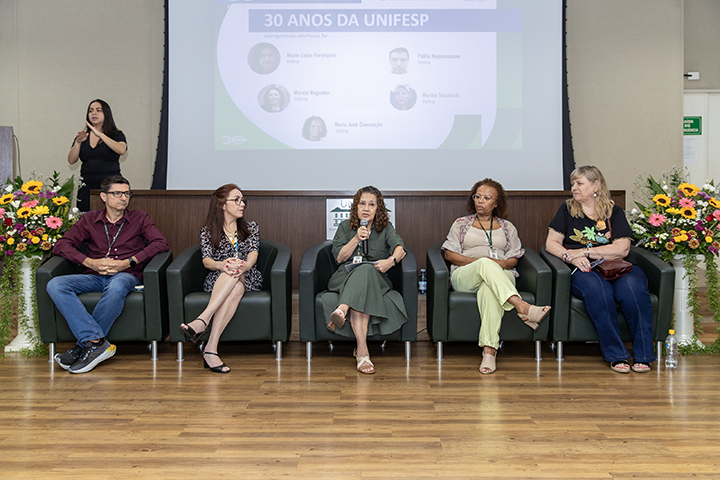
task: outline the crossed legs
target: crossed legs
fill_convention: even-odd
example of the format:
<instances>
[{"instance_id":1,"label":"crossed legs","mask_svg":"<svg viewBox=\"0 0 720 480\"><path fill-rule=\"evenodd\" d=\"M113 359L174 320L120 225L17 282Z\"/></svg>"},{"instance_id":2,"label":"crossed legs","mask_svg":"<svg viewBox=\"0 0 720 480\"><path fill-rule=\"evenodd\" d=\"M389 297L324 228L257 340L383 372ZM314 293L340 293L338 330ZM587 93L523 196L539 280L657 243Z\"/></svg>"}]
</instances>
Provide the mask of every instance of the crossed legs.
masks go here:
<instances>
[{"instance_id":1,"label":"crossed legs","mask_svg":"<svg viewBox=\"0 0 720 480\"><path fill-rule=\"evenodd\" d=\"M367 337L370 315L352 309L346 304L340 304L333 314L340 312L342 318L349 318L350 324L356 339L357 345L355 355L358 360L358 370L362 373L370 374L374 372L374 367L369 358L369 350L367 344ZM367 360L362 359L364 356Z\"/></svg>"},{"instance_id":2,"label":"crossed legs","mask_svg":"<svg viewBox=\"0 0 720 480\"><path fill-rule=\"evenodd\" d=\"M204 320L209 325L212 318L213 325L204 350L207 354L203 353L204 358L210 368L219 367L223 364L219 356L210 354L217 354L219 340L224 330L234 315L241 299L245 292L245 279L243 274L238 277L232 277L222 272L216 281L212 291L210 300L205 310L200 314L199 318ZM202 321L196 319L188 324L195 332L202 332L206 328ZM230 367L224 366L221 371L228 372Z\"/></svg>"}]
</instances>

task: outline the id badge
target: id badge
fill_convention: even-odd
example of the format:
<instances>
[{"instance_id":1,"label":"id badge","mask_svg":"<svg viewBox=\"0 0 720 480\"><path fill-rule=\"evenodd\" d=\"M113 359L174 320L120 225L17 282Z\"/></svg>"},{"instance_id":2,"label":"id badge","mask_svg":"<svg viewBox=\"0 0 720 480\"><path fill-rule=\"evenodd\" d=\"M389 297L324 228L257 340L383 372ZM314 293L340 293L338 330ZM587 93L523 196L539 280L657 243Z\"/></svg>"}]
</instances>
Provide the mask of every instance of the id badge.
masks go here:
<instances>
[{"instance_id":1,"label":"id badge","mask_svg":"<svg viewBox=\"0 0 720 480\"><path fill-rule=\"evenodd\" d=\"M491 247L489 253L490 258L495 259L499 259L497 250L496 249Z\"/></svg>"},{"instance_id":2,"label":"id badge","mask_svg":"<svg viewBox=\"0 0 720 480\"><path fill-rule=\"evenodd\" d=\"M363 257L359 255L353 257L353 264L355 264L362 263L363 259Z\"/></svg>"}]
</instances>

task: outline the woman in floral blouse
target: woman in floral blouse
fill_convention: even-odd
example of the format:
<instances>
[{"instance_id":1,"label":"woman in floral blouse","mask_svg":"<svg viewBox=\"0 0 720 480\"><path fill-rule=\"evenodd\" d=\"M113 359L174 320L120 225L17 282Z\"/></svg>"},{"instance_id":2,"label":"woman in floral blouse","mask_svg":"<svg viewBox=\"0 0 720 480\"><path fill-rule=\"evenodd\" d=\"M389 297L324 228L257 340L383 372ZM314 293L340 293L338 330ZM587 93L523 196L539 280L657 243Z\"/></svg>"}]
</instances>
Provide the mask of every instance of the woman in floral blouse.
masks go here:
<instances>
[{"instance_id":1,"label":"woman in floral blouse","mask_svg":"<svg viewBox=\"0 0 720 480\"><path fill-rule=\"evenodd\" d=\"M204 290L212 293L207 307L195 321L180 325L180 330L191 338L195 343L209 327L212 319L212 326L208 340L203 352L204 366L217 373L227 373L231 370L221 360L217 352L220 336L233 316L245 291L260 291L262 284L262 276L255 266L258 256L260 242L258 225L254 222L245 222L244 213L247 201L237 185L228 184L219 188L213 193L206 221L201 231L201 251L205 268L209 270L204 282Z\"/></svg>"}]
</instances>

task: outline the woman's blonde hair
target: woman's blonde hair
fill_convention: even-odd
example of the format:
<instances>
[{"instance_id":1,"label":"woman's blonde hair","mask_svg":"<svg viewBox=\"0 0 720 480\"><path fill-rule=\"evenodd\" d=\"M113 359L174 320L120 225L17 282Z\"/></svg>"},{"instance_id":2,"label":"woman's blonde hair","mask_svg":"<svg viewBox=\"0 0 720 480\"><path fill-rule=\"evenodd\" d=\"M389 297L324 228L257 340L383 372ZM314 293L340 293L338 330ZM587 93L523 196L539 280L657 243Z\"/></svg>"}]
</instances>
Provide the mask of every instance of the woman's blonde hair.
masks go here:
<instances>
[{"instance_id":1,"label":"woman's blonde hair","mask_svg":"<svg viewBox=\"0 0 720 480\"><path fill-rule=\"evenodd\" d=\"M587 165L576 168L570 175L570 181L573 182L583 176L591 183L599 181L599 188L595 196L595 218L592 220L606 220L610 218L614 204L603 175L597 167ZM569 198L566 202L569 211L572 217L577 218L583 218L585 214L580 203L573 198Z\"/></svg>"}]
</instances>

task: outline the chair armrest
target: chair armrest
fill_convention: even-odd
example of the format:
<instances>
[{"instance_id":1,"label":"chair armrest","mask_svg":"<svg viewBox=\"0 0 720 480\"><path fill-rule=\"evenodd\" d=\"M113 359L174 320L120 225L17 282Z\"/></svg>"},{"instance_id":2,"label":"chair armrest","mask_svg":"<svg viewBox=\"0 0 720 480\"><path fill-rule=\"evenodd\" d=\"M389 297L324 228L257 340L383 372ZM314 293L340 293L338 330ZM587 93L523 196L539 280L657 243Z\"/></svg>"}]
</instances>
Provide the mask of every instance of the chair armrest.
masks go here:
<instances>
[{"instance_id":1,"label":"chair armrest","mask_svg":"<svg viewBox=\"0 0 720 480\"><path fill-rule=\"evenodd\" d=\"M427 292L426 305L427 327L430 337L435 341L446 341L448 330L449 275L449 270L442 255L440 248L443 242L439 242L430 246L427 253Z\"/></svg>"},{"instance_id":2,"label":"chair armrest","mask_svg":"<svg viewBox=\"0 0 720 480\"><path fill-rule=\"evenodd\" d=\"M540 256L548 266L552 273L552 297L551 302L552 308L550 315L552 322L552 338L556 341L567 341L569 334L570 302L571 282L571 271L567 264L557 257L547 252L544 244L540 250Z\"/></svg>"},{"instance_id":3,"label":"chair armrest","mask_svg":"<svg viewBox=\"0 0 720 480\"><path fill-rule=\"evenodd\" d=\"M655 335L655 341L660 341L664 340L671 325L672 317L674 294L675 269L651 252L643 248L632 246L631 252L647 276L649 290L658 297L657 321Z\"/></svg>"},{"instance_id":4,"label":"chair armrest","mask_svg":"<svg viewBox=\"0 0 720 480\"><path fill-rule=\"evenodd\" d=\"M304 252L299 269L299 314L301 341L306 342L313 342L317 340L315 329L315 313L314 304L317 293L325 290L327 285L320 285L320 276L317 271L320 252L333 242L326 241L314 245L310 247Z\"/></svg>"},{"instance_id":5,"label":"chair armrest","mask_svg":"<svg viewBox=\"0 0 720 480\"><path fill-rule=\"evenodd\" d=\"M532 292L535 298L535 304L539 306L551 305L552 295L553 276L550 268L535 251L529 248L525 248L525 253L516 266L519 276L516 283L518 290ZM540 323L539 328L534 331L533 338L537 340L546 340L550 322L547 319Z\"/></svg>"},{"instance_id":6,"label":"chair armrest","mask_svg":"<svg viewBox=\"0 0 720 480\"><path fill-rule=\"evenodd\" d=\"M179 324L185 322L184 313L184 299L187 294L196 291L204 291L202 286L207 272L202 264L200 245L198 244L187 248L169 265L166 272L167 280L167 287L170 341L177 342L185 340L184 335L178 330Z\"/></svg>"},{"instance_id":7,"label":"chair armrest","mask_svg":"<svg viewBox=\"0 0 720 480\"><path fill-rule=\"evenodd\" d=\"M418 295L418 275L416 258L412 250L405 248L406 254L400 263L400 267L402 272L400 285L394 287L401 292L408 316L408 321L402 326L402 338L406 340L411 338L414 342L417 338L417 317Z\"/></svg>"},{"instance_id":8,"label":"chair armrest","mask_svg":"<svg viewBox=\"0 0 720 480\"><path fill-rule=\"evenodd\" d=\"M155 340L161 340L168 334L168 305L167 282L166 270L172 261L172 252L169 250L157 254L151 259L143 270L144 297L145 309L146 338L150 341Z\"/></svg>"},{"instance_id":9,"label":"chair armrest","mask_svg":"<svg viewBox=\"0 0 720 480\"><path fill-rule=\"evenodd\" d=\"M278 242L263 239L262 242L272 245L278 252L271 268L270 286L272 306L272 341L287 341L291 332L292 306L292 271L291 252L290 248L283 244Z\"/></svg>"},{"instance_id":10,"label":"chair armrest","mask_svg":"<svg viewBox=\"0 0 720 480\"><path fill-rule=\"evenodd\" d=\"M44 343L57 343L57 333L54 303L47 292L47 285L52 278L64 275L81 273L83 269L61 256L52 256L37 269L35 282L36 286L37 303L39 323L39 331L41 339Z\"/></svg>"}]
</instances>

